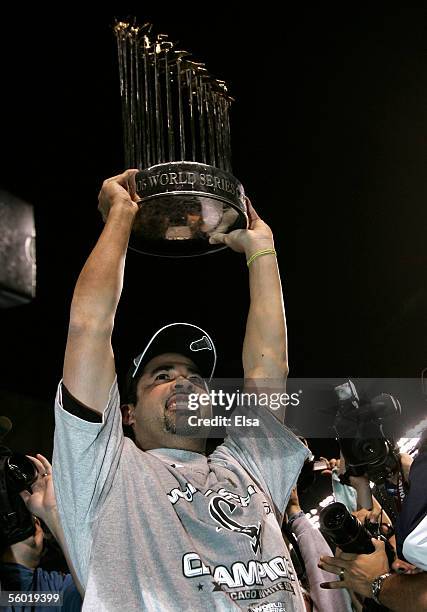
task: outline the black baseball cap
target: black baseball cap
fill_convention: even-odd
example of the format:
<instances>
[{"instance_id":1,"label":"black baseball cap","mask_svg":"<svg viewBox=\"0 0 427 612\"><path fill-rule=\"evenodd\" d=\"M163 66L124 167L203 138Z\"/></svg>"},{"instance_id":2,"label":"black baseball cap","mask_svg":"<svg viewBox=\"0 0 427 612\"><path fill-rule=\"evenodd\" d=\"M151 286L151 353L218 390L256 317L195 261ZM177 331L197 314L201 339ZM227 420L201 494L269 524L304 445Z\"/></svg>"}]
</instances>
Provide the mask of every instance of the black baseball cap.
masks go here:
<instances>
[{"instance_id":1,"label":"black baseball cap","mask_svg":"<svg viewBox=\"0 0 427 612\"><path fill-rule=\"evenodd\" d=\"M215 369L217 356L215 346L211 338L207 332L194 324L183 322L175 322L162 327L153 335L142 352L133 361L127 375L125 391L129 401L135 393L136 383L141 375L146 364L155 357L164 353L179 353L191 359L198 368L202 376L208 381L212 379Z\"/></svg>"}]
</instances>

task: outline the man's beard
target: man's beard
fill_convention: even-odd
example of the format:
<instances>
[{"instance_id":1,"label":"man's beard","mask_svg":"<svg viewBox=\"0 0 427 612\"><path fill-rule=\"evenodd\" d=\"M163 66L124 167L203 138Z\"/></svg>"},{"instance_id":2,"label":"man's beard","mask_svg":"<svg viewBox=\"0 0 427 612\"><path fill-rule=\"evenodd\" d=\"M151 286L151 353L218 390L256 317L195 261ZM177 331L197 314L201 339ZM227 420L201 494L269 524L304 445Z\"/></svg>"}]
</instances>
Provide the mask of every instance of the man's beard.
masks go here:
<instances>
[{"instance_id":1,"label":"man's beard","mask_svg":"<svg viewBox=\"0 0 427 612\"><path fill-rule=\"evenodd\" d=\"M172 415L167 411L165 411L164 416L164 427L165 431L169 433L176 434L176 424L175 417Z\"/></svg>"},{"instance_id":2,"label":"man's beard","mask_svg":"<svg viewBox=\"0 0 427 612\"><path fill-rule=\"evenodd\" d=\"M199 415L199 410L195 411L190 411L190 410L181 408L174 412L164 411L164 430L169 433L176 435L191 437L195 434L195 428L189 424L189 417L194 414Z\"/></svg>"}]
</instances>

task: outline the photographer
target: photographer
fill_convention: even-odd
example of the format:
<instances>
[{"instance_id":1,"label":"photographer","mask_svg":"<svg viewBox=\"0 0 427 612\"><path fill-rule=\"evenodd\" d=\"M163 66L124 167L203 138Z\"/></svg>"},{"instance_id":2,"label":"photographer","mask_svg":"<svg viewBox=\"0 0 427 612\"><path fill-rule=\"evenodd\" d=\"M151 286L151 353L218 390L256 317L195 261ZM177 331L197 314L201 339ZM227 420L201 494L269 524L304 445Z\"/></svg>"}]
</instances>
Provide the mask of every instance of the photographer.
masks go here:
<instances>
[{"instance_id":1,"label":"photographer","mask_svg":"<svg viewBox=\"0 0 427 612\"><path fill-rule=\"evenodd\" d=\"M341 453L340 459L325 460L328 465L328 469L323 471L322 474L331 474L333 494L336 501L343 503L351 513L359 519L362 523L366 520L373 524L377 524L381 521L383 527L391 526L392 522L377 500L372 494L369 478L365 475L359 476L347 476L346 480L350 484L343 484L343 476L345 473L345 461ZM394 536L392 536L393 540L393 545L395 548Z\"/></svg>"},{"instance_id":2,"label":"photographer","mask_svg":"<svg viewBox=\"0 0 427 612\"><path fill-rule=\"evenodd\" d=\"M408 487L407 478L411 458L407 454L402 455L394 441L384 433L384 426L387 420L401 416L401 406L399 400L388 393L381 393L371 399L364 394L360 397L353 382L349 379L344 384L338 385L334 390L338 398L338 404L334 409L335 413L334 428L341 450L341 472L339 479L343 485L354 485L358 492L358 509L363 508L369 509L373 507L372 497L369 487L370 482L374 482L374 493L379 503L395 523ZM351 482L352 477L365 477L366 482L361 481ZM333 476L333 487L338 488L337 477ZM345 472L343 463L345 459Z\"/></svg>"},{"instance_id":3,"label":"photographer","mask_svg":"<svg viewBox=\"0 0 427 612\"><path fill-rule=\"evenodd\" d=\"M423 570L427 572L427 493L426 489L427 475L427 429L423 434L418 444L418 454L411 467L409 474L409 490L402 507L396 526L398 555Z\"/></svg>"},{"instance_id":4,"label":"photographer","mask_svg":"<svg viewBox=\"0 0 427 612\"><path fill-rule=\"evenodd\" d=\"M334 558L322 556L318 567L340 575L342 581L325 583L321 586L328 589L350 588L363 596L368 597L395 612L402 612L410 610L427 610L427 575L424 571L427 567L427 550L425 520L427 512L427 496L425 486L427 471L426 434L424 434L418 446L419 454L413 463L410 455L400 455L403 477L409 481L409 490L403 502L400 514L397 520L397 550L399 557L391 565L386 555L384 542L372 539L375 550L372 554L356 555L342 552L338 549Z\"/></svg>"},{"instance_id":5,"label":"photographer","mask_svg":"<svg viewBox=\"0 0 427 612\"><path fill-rule=\"evenodd\" d=\"M39 567L44 551L45 535L39 518L45 523L61 547L70 569L73 573L57 511L53 488L51 464L43 455L37 455L37 458L29 457L37 469L37 477L31 486L32 492L24 491L20 494L29 512L37 517L34 520L34 534L20 541L8 546L2 551L0 567L0 581L3 591L63 592L63 604L61 608L49 607L36 607L39 612L46 610L60 609L64 612L80 612L82 603L81 588L77 591L75 576L54 571L46 571ZM17 608L30 611L31 606L13 606L1 609L7 612Z\"/></svg>"}]
</instances>

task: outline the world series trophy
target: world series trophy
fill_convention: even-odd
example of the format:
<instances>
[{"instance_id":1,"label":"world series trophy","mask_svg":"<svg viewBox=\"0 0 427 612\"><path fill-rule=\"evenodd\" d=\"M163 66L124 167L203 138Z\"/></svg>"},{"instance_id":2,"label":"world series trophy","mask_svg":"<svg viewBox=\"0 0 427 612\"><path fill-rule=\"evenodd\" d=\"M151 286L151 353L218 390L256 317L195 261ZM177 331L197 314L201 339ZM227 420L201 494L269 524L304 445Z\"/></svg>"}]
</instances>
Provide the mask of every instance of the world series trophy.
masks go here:
<instances>
[{"instance_id":1,"label":"world series trophy","mask_svg":"<svg viewBox=\"0 0 427 612\"><path fill-rule=\"evenodd\" d=\"M223 249L224 245L209 245L209 237L218 232L227 232L247 227L248 219L243 185L232 175L229 110L233 99L228 95L226 84L210 75L204 65L191 58L189 52L177 49L165 34L152 34L152 25L148 23L141 26L126 21L116 21L114 28L117 44L126 168L136 168L140 170L136 177L137 193L141 200L128 247L141 253L166 257L188 257L207 254Z\"/></svg>"}]
</instances>

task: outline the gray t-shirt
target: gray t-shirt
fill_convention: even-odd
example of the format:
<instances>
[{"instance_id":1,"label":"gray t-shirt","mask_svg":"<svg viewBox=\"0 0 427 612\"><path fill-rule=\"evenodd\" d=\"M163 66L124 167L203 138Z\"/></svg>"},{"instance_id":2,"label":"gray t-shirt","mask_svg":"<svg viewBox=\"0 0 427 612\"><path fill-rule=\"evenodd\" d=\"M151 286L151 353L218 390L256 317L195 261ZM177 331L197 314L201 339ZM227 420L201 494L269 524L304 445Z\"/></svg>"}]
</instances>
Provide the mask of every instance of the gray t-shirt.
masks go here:
<instances>
[{"instance_id":1,"label":"gray t-shirt","mask_svg":"<svg viewBox=\"0 0 427 612\"><path fill-rule=\"evenodd\" d=\"M123 436L118 387L114 382L102 423L87 422L62 408L62 388L59 384L55 408L56 422L53 459L53 478L58 507L72 561L86 591L83 611L210 612L214 611L303 612L305 608L294 569L282 537L279 522L308 451L295 436L266 409L257 437L243 437L230 430L225 441L208 457L195 452L172 449L141 450L129 439Z\"/></svg>"}]
</instances>

